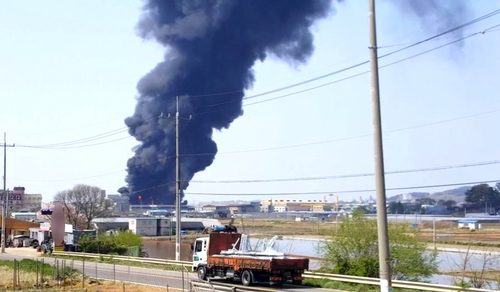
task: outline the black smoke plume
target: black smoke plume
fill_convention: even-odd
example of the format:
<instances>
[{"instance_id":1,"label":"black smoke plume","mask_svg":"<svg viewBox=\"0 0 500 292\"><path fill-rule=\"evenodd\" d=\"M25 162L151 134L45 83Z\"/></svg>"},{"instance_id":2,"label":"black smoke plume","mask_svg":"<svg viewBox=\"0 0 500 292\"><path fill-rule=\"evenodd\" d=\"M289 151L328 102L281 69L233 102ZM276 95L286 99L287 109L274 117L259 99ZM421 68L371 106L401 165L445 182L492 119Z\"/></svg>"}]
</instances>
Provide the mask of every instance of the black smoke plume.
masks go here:
<instances>
[{"instance_id":1,"label":"black smoke plume","mask_svg":"<svg viewBox=\"0 0 500 292\"><path fill-rule=\"evenodd\" d=\"M264 61L269 53L292 63L305 63L313 52L313 35L310 29L316 21L327 16L332 8L331 0L157 0L148 0L144 7L144 12L138 25L138 31L143 38L154 39L166 48L164 60L138 82L137 88L139 93L138 101L134 115L124 120L131 134L140 142L133 157L128 162L128 174L126 180L128 184L131 204L143 203L164 204L175 204L175 128L176 96L179 96L180 114L181 189L185 190L194 175L211 165L217 152L217 145L212 139L213 131L228 128L233 121L243 114L242 105L244 90L250 88L255 80L252 68L256 61ZM191 114L193 119L186 120Z\"/></svg>"},{"instance_id":2,"label":"black smoke plume","mask_svg":"<svg viewBox=\"0 0 500 292\"><path fill-rule=\"evenodd\" d=\"M404 13L412 14L418 18L421 24L422 29L426 32L433 33L440 33L461 25L468 19L472 13L470 5L471 1L469 0L388 0ZM454 37L459 38L463 36L463 29L458 29L451 33ZM456 42L461 47L463 46L463 42Z\"/></svg>"}]
</instances>

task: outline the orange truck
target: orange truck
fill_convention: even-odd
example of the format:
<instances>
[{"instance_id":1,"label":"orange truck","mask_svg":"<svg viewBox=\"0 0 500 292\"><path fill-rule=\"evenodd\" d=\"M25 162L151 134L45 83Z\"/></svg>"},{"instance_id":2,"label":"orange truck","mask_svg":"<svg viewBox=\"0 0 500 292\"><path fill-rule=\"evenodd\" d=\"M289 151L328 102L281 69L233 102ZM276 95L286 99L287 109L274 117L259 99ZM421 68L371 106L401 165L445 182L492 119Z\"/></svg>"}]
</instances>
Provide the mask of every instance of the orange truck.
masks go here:
<instances>
[{"instance_id":1,"label":"orange truck","mask_svg":"<svg viewBox=\"0 0 500 292\"><path fill-rule=\"evenodd\" d=\"M249 240L247 235L234 232L222 232L211 232L207 237L197 238L194 242L191 247L193 251L193 269L201 280L205 280L209 278L232 279L240 280L243 285L248 286L254 284L263 284L280 285L286 283L297 285L302 285L302 273L309 268L309 258L292 257L276 251L270 246L264 247L257 251L249 249ZM225 228L219 228L220 231Z\"/></svg>"}]
</instances>

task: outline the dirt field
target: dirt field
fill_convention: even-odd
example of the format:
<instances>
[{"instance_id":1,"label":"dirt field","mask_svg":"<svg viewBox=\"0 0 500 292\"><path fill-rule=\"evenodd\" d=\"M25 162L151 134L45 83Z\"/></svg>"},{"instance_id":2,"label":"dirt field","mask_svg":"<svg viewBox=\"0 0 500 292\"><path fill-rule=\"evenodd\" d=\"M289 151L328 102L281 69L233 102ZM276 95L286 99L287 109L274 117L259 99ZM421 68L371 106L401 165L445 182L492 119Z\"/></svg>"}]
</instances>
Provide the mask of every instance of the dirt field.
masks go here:
<instances>
[{"instance_id":1,"label":"dirt field","mask_svg":"<svg viewBox=\"0 0 500 292\"><path fill-rule=\"evenodd\" d=\"M242 220L238 218L234 223L239 232L250 234L254 238L264 237L269 238L276 235L281 236L301 238L326 238L334 234L337 227L336 221L324 223L319 222L296 222L291 220L247 219ZM500 249L500 224L485 224L483 229L474 231L458 229L455 222L446 222L440 221L436 223L436 241L439 247L458 248L464 248L469 244L483 248ZM175 238L163 237L156 237L144 239L144 248L152 258L158 258L175 259ZM181 260L188 261L192 259L190 245L196 237L205 236L202 234L182 235L183 244ZM419 237L422 241L432 242L428 245L433 247L433 221L423 222L419 225L420 232ZM221 224L229 224L229 220L221 220Z\"/></svg>"},{"instance_id":2,"label":"dirt field","mask_svg":"<svg viewBox=\"0 0 500 292\"><path fill-rule=\"evenodd\" d=\"M239 231L257 236L271 236L278 235L294 237L322 238L335 234L337 224L334 222L321 223L323 222L296 222L289 220L269 220L247 219L245 220L236 220L235 224ZM500 223L494 223L482 224L483 228L479 230L458 229L455 222L449 222L441 221L436 223L436 241L444 243L479 243L500 244ZM419 238L426 241L432 241L434 237L433 225L433 221L425 221L418 225L420 231ZM227 222L220 222L227 225Z\"/></svg>"}]
</instances>

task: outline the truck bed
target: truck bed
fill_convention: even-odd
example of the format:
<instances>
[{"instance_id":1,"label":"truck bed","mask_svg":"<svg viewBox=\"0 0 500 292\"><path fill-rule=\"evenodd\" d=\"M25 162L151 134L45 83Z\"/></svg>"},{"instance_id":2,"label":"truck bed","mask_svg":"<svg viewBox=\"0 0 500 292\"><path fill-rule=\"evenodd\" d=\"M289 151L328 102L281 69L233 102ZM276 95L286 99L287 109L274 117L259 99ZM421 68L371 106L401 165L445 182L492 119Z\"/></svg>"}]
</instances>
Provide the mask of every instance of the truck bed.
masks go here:
<instances>
[{"instance_id":1,"label":"truck bed","mask_svg":"<svg viewBox=\"0 0 500 292\"><path fill-rule=\"evenodd\" d=\"M272 271L273 270L307 270L309 267L309 259L305 258L291 257L279 257L257 256L233 255L209 255L207 261L207 267L231 267L236 271L245 269L262 270Z\"/></svg>"}]
</instances>

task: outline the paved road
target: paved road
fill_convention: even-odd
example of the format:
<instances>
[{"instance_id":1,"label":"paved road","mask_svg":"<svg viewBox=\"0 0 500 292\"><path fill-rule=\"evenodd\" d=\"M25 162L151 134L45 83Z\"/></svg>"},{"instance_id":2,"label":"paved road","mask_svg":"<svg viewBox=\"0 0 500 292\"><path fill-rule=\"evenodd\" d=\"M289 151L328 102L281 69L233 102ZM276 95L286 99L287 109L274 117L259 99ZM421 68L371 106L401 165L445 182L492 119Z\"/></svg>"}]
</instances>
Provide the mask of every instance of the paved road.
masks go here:
<instances>
[{"instance_id":1,"label":"paved road","mask_svg":"<svg viewBox=\"0 0 500 292\"><path fill-rule=\"evenodd\" d=\"M78 270L85 273L89 277L121 282L131 282L141 284L169 287L183 289L181 288L189 289L189 280L197 280L196 274L185 272L154 269L150 269L144 268L93 262L85 262L74 260L73 267ZM335 290L296 286L290 286L286 285L282 287L272 287L273 290L296 292L304 291L311 292L334 292ZM8 254L0 254L0 259L5 260L10 260L33 259L33 256L28 256ZM57 259L53 258L43 258L46 264L54 264ZM70 265L71 260L66 260L66 264ZM62 263L62 258L58 260Z\"/></svg>"}]
</instances>

